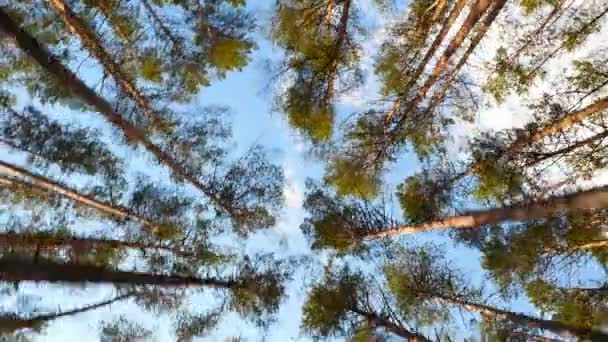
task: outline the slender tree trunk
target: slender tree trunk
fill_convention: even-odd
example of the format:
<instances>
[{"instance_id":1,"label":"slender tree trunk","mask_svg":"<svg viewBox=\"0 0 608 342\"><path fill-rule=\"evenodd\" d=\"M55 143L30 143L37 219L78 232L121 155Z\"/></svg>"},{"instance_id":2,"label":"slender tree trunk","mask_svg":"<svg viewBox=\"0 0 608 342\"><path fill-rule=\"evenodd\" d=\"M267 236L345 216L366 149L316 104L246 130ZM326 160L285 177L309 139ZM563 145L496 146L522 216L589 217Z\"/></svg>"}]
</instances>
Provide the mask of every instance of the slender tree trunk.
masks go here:
<instances>
[{"instance_id":1,"label":"slender tree trunk","mask_svg":"<svg viewBox=\"0 0 608 342\"><path fill-rule=\"evenodd\" d=\"M74 35L79 37L84 47L101 62L105 70L111 75L122 90L131 97L136 104L149 119L154 127L160 131L166 130L166 123L162 116L152 108L150 99L137 88L134 81L130 78L105 50L100 42L98 37L94 34L85 22L83 21L66 5L65 0L47 0L54 9L62 16L68 30Z\"/></svg>"},{"instance_id":2,"label":"slender tree trunk","mask_svg":"<svg viewBox=\"0 0 608 342\"><path fill-rule=\"evenodd\" d=\"M426 111L427 114L432 113L437 106L441 103L446 96L447 92L459 73L461 68L465 65L469 57L473 53L477 46L485 36L488 30L494 21L506 4L507 0L497 0L492 5L490 11L483 22L476 31L476 32L469 46L454 68L450 72L444 83L442 84L441 89L432 96L429 107Z\"/></svg>"},{"instance_id":3,"label":"slender tree trunk","mask_svg":"<svg viewBox=\"0 0 608 342\"><path fill-rule=\"evenodd\" d=\"M85 312L91 311L129 298L135 295L137 292L130 292L120 295L108 300L71 310L56 313L39 315L29 318L21 318L17 315L9 314L0 315L0 326L7 326L14 327L15 330L25 328L32 328L44 323L63 317L72 316Z\"/></svg>"},{"instance_id":4,"label":"slender tree trunk","mask_svg":"<svg viewBox=\"0 0 608 342\"><path fill-rule=\"evenodd\" d=\"M323 21L324 24L329 26L332 22L332 18L333 12L335 5L335 0L327 0L327 5L326 5L324 14Z\"/></svg>"},{"instance_id":5,"label":"slender tree trunk","mask_svg":"<svg viewBox=\"0 0 608 342\"><path fill-rule=\"evenodd\" d=\"M453 24L459 16L467 1L465 0L457 0L449 14L444 21L440 30L436 37L421 61L407 85L405 86L405 90L396 100L391 110L387 113L385 121L390 121L394 115L398 112L401 106L401 103L407 95L408 91L418 80L430 60L445 38Z\"/></svg>"},{"instance_id":6,"label":"slender tree trunk","mask_svg":"<svg viewBox=\"0 0 608 342\"><path fill-rule=\"evenodd\" d=\"M52 55L44 48L33 37L23 30L19 26L4 10L0 8L0 28L8 34L12 35L21 49L35 60L45 69L52 74L75 94L97 110L111 123L123 132L128 141L141 145L155 156L158 161L168 167L176 177L182 177L193 185L214 202L217 206L230 214L234 214L230 209L215 193L182 167L180 163L147 138L141 130L134 126L117 113L107 101L98 95L73 73L62 64L56 57Z\"/></svg>"},{"instance_id":7,"label":"slender tree trunk","mask_svg":"<svg viewBox=\"0 0 608 342\"><path fill-rule=\"evenodd\" d=\"M404 225L371 234L365 237L368 239L373 239L397 235L411 234L436 229L463 228L472 228L487 224L496 224L511 221L527 221L537 219L560 216L564 213L572 210L608 208L608 190L604 187L594 189L575 193L540 201L530 203L491 209L480 211L474 211L466 215L452 216L439 220L416 225Z\"/></svg>"},{"instance_id":8,"label":"slender tree trunk","mask_svg":"<svg viewBox=\"0 0 608 342\"><path fill-rule=\"evenodd\" d=\"M418 91L416 98L419 98L414 105L424 97L430 88L437 80L443 72L443 71L448 64L450 59L456 52L492 3L492 0L477 0L455 36L445 50L442 56L435 67L432 73L427 80Z\"/></svg>"},{"instance_id":9,"label":"slender tree trunk","mask_svg":"<svg viewBox=\"0 0 608 342\"><path fill-rule=\"evenodd\" d=\"M428 342L429 340L425 337L419 334L410 331L392 322L381 317L374 313L365 311L358 308L352 308L350 311L366 319L370 323L374 326L384 328L388 332L394 333L398 336L405 338L407 341L418 342Z\"/></svg>"},{"instance_id":10,"label":"slender tree trunk","mask_svg":"<svg viewBox=\"0 0 608 342\"><path fill-rule=\"evenodd\" d=\"M0 161L0 178L5 186L22 187L31 189L38 192L47 193L53 193L73 201L84 206L112 216L124 219L129 219L137 222L148 228L156 228L156 225L150 221L129 211L128 209L97 200L91 196L85 195L80 193L76 190L60 184L42 176L38 175L16 166Z\"/></svg>"},{"instance_id":11,"label":"slender tree trunk","mask_svg":"<svg viewBox=\"0 0 608 342\"><path fill-rule=\"evenodd\" d=\"M532 154L539 157L534 157L531 161L526 164L526 166L531 166L556 156L564 155L578 149L608 137L608 130L597 134L590 137L574 143L568 146L561 149L550 152L544 153Z\"/></svg>"},{"instance_id":12,"label":"slender tree trunk","mask_svg":"<svg viewBox=\"0 0 608 342\"><path fill-rule=\"evenodd\" d=\"M352 0L345 0L342 4L342 11L338 28L337 37L334 49L333 58L334 59L330 62L330 66L328 72L328 77L327 88L325 98L326 103L330 103L333 97L334 91L335 81L337 77L338 67L338 62L342 48L346 39L350 10Z\"/></svg>"},{"instance_id":13,"label":"slender tree trunk","mask_svg":"<svg viewBox=\"0 0 608 342\"><path fill-rule=\"evenodd\" d=\"M156 244L108 239L83 238L69 237L39 236L32 234L24 234L8 232L0 232L0 247L12 246L35 245L40 249L51 249L59 247L69 247L77 249L108 249L125 248L157 250L162 250L173 253L177 255L182 255L189 256L189 253L185 253L177 249Z\"/></svg>"},{"instance_id":14,"label":"slender tree trunk","mask_svg":"<svg viewBox=\"0 0 608 342\"><path fill-rule=\"evenodd\" d=\"M541 141L543 139L566 129L596 113L604 111L608 109L608 97L604 97L597 100L593 103L583 108L566 115L562 118L548 125L532 134L530 137L523 137L516 140L511 144L510 151L514 152L520 150L523 146Z\"/></svg>"},{"instance_id":15,"label":"slender tree trunk","mask_svg":"<svg viewBox=\"0 0 608 342\"><path fill-rule=\"evenodd\" d=\"M448 4L448 0L437 0L431 7L430 9L435 9L433 16L431 20L433 22L437 21L442 14L446 8Z\"/></svg>"},{"instance_id":16,"label":"slender tree trunk","mask_svg":"<svg viewBox=\"0 0 608 342\"><path fill-rule=\"evenodd\" d=\"M545 320L519 313L504 310L488 306L454 298L435 294L429 294L441 302L461 307L469 311L475 311L486 317L494 319L507 319L512 322L529 327L538 328L549 331L557 335L564 337L590 337L597 341L601 338L608 338L608 335L596 330L572 326L558 321Z\"/></svg>"},{"instance_id":17,"label":"slender tree trunk","mask_svg":"<svg viewBox=\"0 0 608 342\"><path fill-rule=\"evenodd\" d=\"M47 263L31 263L22 261L0 260L0 280L12 282L23 281L37 281L56 283L81 283L85 282L99 284L123 284L137 286L186 287L206 287L222 289L234 288L238 284L233 281L213 278L203 278L136 272L116 271L94 266Z\"/></svg>"}]
</instances>

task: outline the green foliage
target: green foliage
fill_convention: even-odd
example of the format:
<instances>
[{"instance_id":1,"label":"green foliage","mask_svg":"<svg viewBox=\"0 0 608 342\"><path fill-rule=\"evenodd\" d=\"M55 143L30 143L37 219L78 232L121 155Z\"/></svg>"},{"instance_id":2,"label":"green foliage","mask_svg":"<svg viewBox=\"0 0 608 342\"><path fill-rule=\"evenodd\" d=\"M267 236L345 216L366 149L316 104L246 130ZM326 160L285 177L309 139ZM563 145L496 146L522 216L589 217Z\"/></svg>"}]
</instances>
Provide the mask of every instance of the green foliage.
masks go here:
<instances>
[{"instance_id":1,"label":"green foliage","mask_svg":"<svg viewBox=\"0 0 608 342\"><path fill-rule=\"evenodd\" d=\"M199 315L195 315L188 313L180 314L177 319L176 332L179 341L192 341L197 337L203 337L208 335L211 330L215 327L221 318L221 312L213 311L212 312Z\"/></svg>"},{"instance_id":2,"label":"green foliage","mask_svg":"<svg viewBox=\"0 0 608 342\"><path fill-rule=\"evenodd\" d=\"M255 230L273 226L276 221L275 215L284 202L283 189L285 178L282 168L273 164L269 161L265 151L261 146L255 145L243 157L231 164L221 178L215 179L212 188L225 208L229 211L234 230L240 234L246 234Z\"/></svg>"},{"instance_id":3,"label":"green foliage","mask_svg":"<svg viewBox=\"0 0 608 342\"><path fill-rule=\"evenodd\" d=\"M525 15L529 15L542 8L546 6L556 7L560 6L560 1L558 0L520 0L521 5L524 10Z\"/></svg>"},{"instance_id":4,"label":"green foliage","mask_svg":"<svg viewBox=\"0 0 608 342\"><path fill-rule=\"evenodd\" d=\"M113 321L103 322L100 333L100 342L128 342L140 339L147 339L152 337L152 331L146 329L137 323L129 320L125 316L120 316L119 318Z\"/></svg>"},{"instance_id":5,"label":"green foliage","mask_svg":"<svg viewBox=\"0 0 608 342\"><path fill-rule=\"evenodd\" d=\"M368 235L383 229L391 228L395 223L384 211L382 207L363 201L340 197L308 180L306 198L303 206L308 215L300 227L311 242L313 250L320 250L326 248L333 249L341 254L350 253L358 254L367 250L362 240Z\"/></svg>"},{"instance_id":6,"label":"green foliage","mask_svg":"<svg viewBox=\"0 0 608 342\"><path fill-rule=\"evenodd\" d=\"M226 72L234 70L242 70L243 67L247 65L249 60L248 56L255 46L251 42L234 39L227 39L212 45L208 54L209 63L216 69L221 78L225 77Z\"/></svg>"},{"instance_id":7,"label":"green foliage","mask_svg":"<svg viewBox=\"0 0 608 342\"><path fill-rule=\"evenodd\" d=\"M340 336L345 333L344 321L346 320L350 310L357 307L357 296L364 286L363 279L360 274L354 273L347 269L343 269L335 274L327 274L323 282L313 287L310 292L303 307L302 329L313 336L326 337Z\"/></svg>"},{"instance_id":8,"label":"green foliage","mask_svg":"<svg viewBox=\"0 0 608 342\"><path fill-rule=\"evenodd\" d=\"M140 71L141 77L149 81L158 83L162 81L162 69L161 62L158 58L151 56L141 61Z\"/></svg>"},{"instance_id":9,"label":"green foliage","mask_svg":"<svg viewBox=\"0 0 608 342\"><path fill-rule=\"evenodd\" d=\"M398 185L396 194L403 211L404 219L409 222L416 223L421 223L429 221L437 217L450 199L449 193L442 189L438 181L431 179L423 173L406 178L404 182Z\"/></svg>"},{"instance_id":10,"label":"green foliage","mask_svg":"<svg viewBox=\"0 0 608 342\"><path fill-rule=\"evenodd\" d=\"M495 203L500 203L516 194L520 193L524 177L518 169L501 159L499 155L486 154L485 156L477 155L473 169L475 174L478 178L478 182L474 191L473 195L477 200L488 201Z\"/></svg>"},{"instance_id":11,"label":"green foliage","mask_svg":"<svg viewBox=\"0 0 608 342\"><path fill-rule=\"evenodd\" d=\"M568 76L568 80L577 90L584 91L590 91L602 86L608 79L608 69L603 63L584 60L574 60L573 65L576 73L572 76Z\"/></svg>"},{"instance_id":12,"label":"green foliage","mask_svg":"<svg viewBox=\"0 0 608 342\"><path fill-rule=\"evenodd\" d=\"M491 94L497 102L502 103L508 95L512 92L519 94L523 94L529 87L533 80L533 74L523 65L514 60L507 54L507 51L503 46L497 50L495 65L492 76L483 86L483 90L487 93Z\"/></svg>"},{"instance_id":13,"label":"green foliage","mask_svg":"<svg viewBox=\"0 0 608 342\"><path fill-rule=\"evenodd\" d=\"M21 114L10 108L5 107L4 116L0 122L0 134L3 139L20 150L28 152L28 161L39 166L47 166L54 162L65 172L80 172L90 175L100 174L106 181L106 186L111 186L116 196L125 186L121 173L122 163L108 148L100 139L100 134L96 129L76 127L63 124L55 120L50 119L34 107L26 107Z\"/></svg>"},{"instance_id":14,"label":"green foliage","mask_svg":"<svg viewBox=\"0 0 608 342\"><path fill-rule=\"evenodd\" d=\"M370 199L376 196L380 190L381 184L380 173L372 170L362 168L351 160L337 156L330 161L324 179L327 184L334 186L338 195L342 197L350 195L366 199Z\"/></svg>"},{"instance_id":15,"label":"green foliage","mask_svg":"<svg viewBox=\"0 0 608 342\"><path fill-rule=\"evenodd\" d=\"M290 279L292 270L289 263L278 260L274 260L271 253L266 255L257 255L252 259L245 257L243 261L239 266L238 275L235 280L236 285L232 290L230 298L230 307L237 312L247 318L253 321L257 326L265 328L269 326L273 321L272 315L278 310L285 290L285 282Z\"/></svg>"}]
</instances>

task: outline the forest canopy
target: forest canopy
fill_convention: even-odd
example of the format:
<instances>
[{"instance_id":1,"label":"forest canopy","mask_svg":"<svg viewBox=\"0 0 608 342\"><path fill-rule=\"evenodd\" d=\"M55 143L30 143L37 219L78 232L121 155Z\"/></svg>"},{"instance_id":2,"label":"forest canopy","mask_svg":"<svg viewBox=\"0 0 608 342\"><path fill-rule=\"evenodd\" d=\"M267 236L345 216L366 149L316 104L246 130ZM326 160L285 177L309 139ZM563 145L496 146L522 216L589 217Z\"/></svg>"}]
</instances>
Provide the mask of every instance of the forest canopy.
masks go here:
<instances>
[{"instance_id":1,"label":"forest canopy","mask_svg":"<svg viewBox=\"0 0 608 342\"><path fill-rule=\"evenodd\" d=\"M79 338L95 341L319 341L608 341L608 0L6 0L0 6L0 341L61 341Z\"/></svg>"}]
</instances>

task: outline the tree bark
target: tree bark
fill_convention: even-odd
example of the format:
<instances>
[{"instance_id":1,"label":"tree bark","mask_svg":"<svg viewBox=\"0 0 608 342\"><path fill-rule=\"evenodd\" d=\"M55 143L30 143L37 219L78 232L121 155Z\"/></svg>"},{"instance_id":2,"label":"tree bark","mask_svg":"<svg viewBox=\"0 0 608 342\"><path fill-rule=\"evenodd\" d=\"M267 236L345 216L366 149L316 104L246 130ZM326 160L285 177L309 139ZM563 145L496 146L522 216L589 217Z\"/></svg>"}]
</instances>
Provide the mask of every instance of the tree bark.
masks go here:
<instances>
[{"instance_id":1,"label":"tree bark","mask_svg":"<svg viewBox=\"0 0 608 342\"><path fill-rule=\"evenodd\" d=\"M11 260L0 260L0 280L9 282L28 281L59 283L85 283L143 286L178 287L205 287L221 289L229 289L238 286L236 282L229 280L224 280L213 278L202 278L173 275L166 275L138 272L115 271L100 267L93 266L50 263L33 263Z\"/></svg>"},{"instance_id":2,"label":"tree bark","mask_svg":"<svg viewBox=\"0 0 608 342\"><path fill-rule=\"evenodd\" d=\"M461 307L469 311L475 311L486 317L494 319L507 319L512 322L526 326L546 330L563 337L590 337L594 340L600 341L601 338L608 338L608 335L596 330L572 326L558 321L545 320L519 313L504 310L488 306L437 294L428 294L441 302Z\"/></svg>"},{"instance_id":3,"label":"tree bark","mask_svg":"<svg viewBox=\"0 0 608 342\"><path fill-rule=\"evenodd\" d=\"M492 3L490 0L477 0L458 31L455 36L445 50L442 56L436 65L432 73L427 80L418 91L416 97L419 100L412 101L414 106L424 97L430 88L437 80L449 62L451 58L460 47L466 38L470 33Z\"/></svg>"},{"instance_id":4,"label":"tree bark","mask_svg":"<svg viewBox=\"0 0 608 342\"><path fill-rule=\"evenodd\" d=\"M154 127L160 131L164 131L166 123L162 116L152 108L150 99L139 90L135 84L122 69L105 50L99 40L84 21L83 21L66 5L65 0L47 0L50 4L62 17L66 26L71 33L79 37L82 44L90 53L97 58L104 68L114 79L119 86L121 90L130 96L136 104L149 119Z\"/></svg>"},{"instance_id":5,"label":"tree bark","mask_svg":"<svg viewBox=\"0 0 608 342\"><path fill-rule=\"evenodd\" d=\"M424 336L410 331L392 322L381 317L374 313L365 311L358 308L351 308L350 311L364 318L374 326L381 327L387 331L396 334L396 335L404 338L408 341L417 342L426 342L431 341Z\"/></svg>"},{"instance_id":6,"label":"tree bark","mask_svg":"<svg viewBox=\"0 0 608 342\"><path fill-rule=\"evenodd\" d=\"M333 59L330 64L328 72L328 79L326 92L325 97L325 102L330 103L334 93L334 88L338 70L338 61L340 57L340 53L346 39L351 4L352 0L345 0L342 4L343 7L338 28L336 43L334 48Z\"/></svg>"},{"instance_id":7,"label":"tree bark","mask_svg":"<svg viewBox=\"0 0 608 342\"><path fill-rule=\"evenodd\" d=\"M39 324L54 320L63 317L72 316L81 313L94 310L129 298L135 295L137 292L129 292L122 295L117 296L111 299L94 304L89 305L75 309L56 313L39 315L29 318L21 318L16 315L9 315L5 314L0 316L0 326L9 326L18 329L35 327Z\"/></svg>"},{"instance_id":8,"label":"tree bark","mask_svg":"<svg viewBox=\"0 0 608 342\"><path fill-rule=\"evenodd\" d=\"M459 16L462 10L466 4L466 0L458 0L444 21L439 32L412 76L411 80L405 87L406 91L398 97L393 106L386 116L386 121L390 121L395 114L400 109L401 103L407 95L407 90L412 87L421 75L430 60L445 38L453 24Z\"/></svg>"},{"instance_id":9,"label":"tree bark","mask_svg":"<svg viewBox=\"0 0 608 342\"><path fill-rule=\"evenodd\" d=\"M42 176L35 174L17 166L0 161L0 177L3 185L9 187L13 186L20 187L25 187L38 192L47 193L53 193L73 201L84 206L112 216L124 219L129 219L137 222L148 228L154 229L158 226L146 219L133 213L128 209L97 200L91 196L85 195L80 193L76 190L60 184Z\"/></svg>"},{"instance_id":10,"label":"tree bark","mask_svg":"<svg viewBox=\"0 0 608 342\"><path fill-rule=\"evenodd\" d=\"M162 250L182 256L189 256L191 253L185 253L175 248L154 244L140 242L126 241L111 239L80 238L72 237L38 236L34 234L26 234L7 232L0 232L0 247L13 246L34 245L40 249L51 249L59 247L68 247L87 250L90 249L108 249L125 248L157 250Z\"/></svg>"},{"instance_id":11,"label":"tree bark","mask_svg":"<svg viewBox=\"0 0 608 342\"><path fill-rule=\"evenodd\" d=\"M532 154L536 156L531 161L526 164L526 166L531 166L553 157L563 155L571 152L580 148L591 144L600 140L605 139L608 135L608 130L597 134L590 137L574 143L566 147L553 151L544 153Z\"/></svg>"},{"instance_id":12,"label":"tree bark","mask_svg":"<svg viewBox=\"0 0 608 342\"><path fill-rule=\"evenodd\" d=\"M593 103L583 108L566 115L562 118L548 125L532 134L530 137L520 137L511 144L510 151L515 152L519 150L526 145L541 141L543 139L566 129L594 114L608 109L608 97L604 97L597 100Z\"/></svg>"},{"instance_id":13,"label":"tree bark","mask_svg":"<svg viewBox=\"0 0 608 342\"><path fill-rule=\"evenodd\" d=\"M563 196L550 198L550 199L500 208L496 208L480 211L474 211L466 215L452 216L443 219L416 225L404 225L370 234L365 237L366 240L381 238L389 236L410 234L437 229L460 228L472 228L487 224L496 224L511 221L527 221L537 219L559 216L568 211L582 209L593 209L608 208L608 190L604 187L594 189L570 194Z\"/></svg>"},{"instance_id":14,"label":"tree bark","mask_svg":"<svg viewBox=\"0 0 608 342\"><path fill-rule=\"evenodd\" d=\"M168 167L176 177L182 177L202 192L220 208L230 214L234 214L226 204L210 189L183 168L180 163L147 138L141 130L134 126L117 113L107 101L98 95L73 73L62 64L59 60L40 45L38 41L20 27L4 10L0 8L0 28L15 39L20 48L71 90L76 95L92 106L117 128L123 132L128 141L136 144L140 144L147 150L155 156L158 161Z\"/></svg>"},{"instance_id":15,"label":"tree bark","mask_svg":"<svg viewBox=\"0 0 608 342\"><path fill-rule=\"evenodd\" d=\"M460 70L466 63L468 59L482 39L484 38L488 30L494 21L506 4L507 0L498 0L492 4L490 11L481 25L477 30L473 38L472 38L469 46L454 68L449 73L448 77L442 85L440 90L431 97L429 108L424 112L428 113L432 113L437 106L441 103L446 96L448 90L458 74Z\"/></svg>"}]
</instances>

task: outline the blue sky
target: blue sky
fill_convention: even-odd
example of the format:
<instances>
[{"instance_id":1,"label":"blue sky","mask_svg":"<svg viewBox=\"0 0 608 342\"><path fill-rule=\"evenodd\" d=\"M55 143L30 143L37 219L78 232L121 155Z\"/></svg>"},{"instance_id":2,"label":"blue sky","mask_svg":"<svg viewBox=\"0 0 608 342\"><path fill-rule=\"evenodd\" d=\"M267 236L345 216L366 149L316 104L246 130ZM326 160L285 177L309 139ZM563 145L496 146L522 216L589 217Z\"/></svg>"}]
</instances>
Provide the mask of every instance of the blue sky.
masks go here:
<instances>
[{"instance_id":1,"label":"blue sky","mask_svg":"<svg viewBox=\"0 0 608 342\"><path fill-rule=\"evenodd\" d=\"M306 143L287 125L282 113L272 111L273 95L266 86L270 80L263 66L267 60L281 58L281 51L264 38L264 33L258 33L258 50L253 54L251 63L241 72L229 73L226 79L213 81L211 86L203 89L194 101L202 105L224 105L230 107L233 117L233 135L238 144L234 148L234 154L239 155L254 143L261 144L270 150L271 159L283 166L287 177L285 189L286 206L276 226L270 230L256 233L245 241L235 241L229 236L221 241L252 254L259 252L274 252L281 256L311 255L308 243L298 228L305 214L301 207L304 196L304 182L309 177L320 179L323 173L323 164L306 156ZM167 316L143 313L134 303L126 301L110 307L55 321L35 341L65 341L96 340L99 321L108 320L119 315L135 318L154 331L155 341L171 340L171 327ZM304 341L310 340L299 332L300 308L306 294L306 285L321 274L323 263L327 261L327 254L315 257L312 267L298 271L288 287L287 297L277 316L278 323L267 332L266 341ZM51 310L59 308L63 310L112 297L113 289L107 286L89 286L85 289L68 289L57 286L29 284L21 289L25 295L40 299L41 307ZM454 264L464 269L474 282L484 282L477 252L451 244L445 233L427 233L403 238L403 242L414 243L433 242L446 244ZM506 105L490 107L478 116L480 123L492 129L520 125L526 120L513 115L522 108L520 99L510 98ZM259 331L233 314L229 314L209 337L202 338L203 341L217 341L229 336L241 336L250 341L261 340ZM113 141L112 131L97 114L75 112L61 106L46 106L47 113L58 119L99 127L108 143ZM375 100L378 88L372 76L361 89L341 99L337 105L338 118L343 118L365 106L366 102ZM378 13L371 12L371 0L360 0L360 6L365 9L370 33L363 43L367 50L375 51L385 33L384 24L400 17L382 20ZM386 188L390 194L396 185L419 168L418 160L410 153L405 153L397 164L391 167L386 176ZM262 24L268 19L273 0L248 0L248 6ZM202 310L216 303L218 296L211 292L194 296L189 304L195 310ZM0 308L26 310L30 307L13 298L1 297ZM147 157L138 157L133 161L133 156L117 148L117 153L132 159L133 170L144 169L151 163ZM590 263L582 274L587 282L604 277L602 270ZM523 299L519 299L512 308L518 311L539 314ZM9 153L0 146L1 159L24 163L22 156ZM463 125L454 135L471 135L471 126ZM371 54L363 57L363 67L369 70L373 61ZM168 175L154 167L153 177L161 179ZM88 65L90 75L96 74L95 65ZM490 43L482 47L482 51L493 49ZM20 104L27 104L29 100L25 95ZM69 182L80 183L80 179L68 179ZM400 211L395 207L394 212L398 216Z\"/></svg>"}]
</instances>

